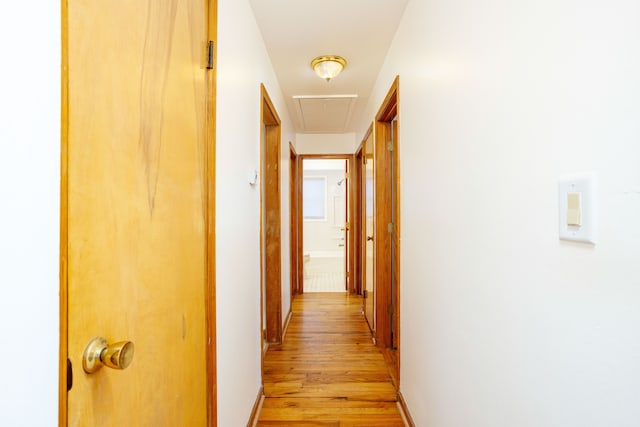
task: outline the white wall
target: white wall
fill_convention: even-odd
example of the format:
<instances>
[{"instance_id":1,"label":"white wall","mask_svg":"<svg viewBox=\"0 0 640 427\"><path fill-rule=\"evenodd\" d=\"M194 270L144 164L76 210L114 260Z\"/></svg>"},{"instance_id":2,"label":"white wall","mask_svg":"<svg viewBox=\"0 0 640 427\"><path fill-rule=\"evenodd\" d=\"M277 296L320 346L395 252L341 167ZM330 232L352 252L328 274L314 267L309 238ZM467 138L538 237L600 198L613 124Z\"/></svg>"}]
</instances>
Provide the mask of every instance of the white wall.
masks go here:
<instances>
[{"instance_id":1,"label":"white wall","mask_svg":"<svg viewBox=\"0 0 640 427\"><path fill-rule=\"evenodd\" d=\"M640 419L640 94L640 4L635 0L544 0L538 1L410 0L371 99L367 117L372 118L397 73L400 77L401 238L402 318L401 388L417 425L437 427L582 427L637 426ZM558 241L557 177L573 172L594 172L598 175L597 205L600 234L596 246Z\"/></svg>"},{"instance_id":2,"label":"white wall","mask_svg":"<svg viewBox=\"0 0 640 427\"><path fill-rule=\"evenodd\" d=\"M353 154L357 148L356 141L356 133L328 134L300 134L299 132L296 136L296 142L295 147L297 154Z\"/></svg>"},{"instance_id":3,"label":"white wall","mask_svg":"<svg viewBox=\"0 0 640 427\"><path fill-rule=\"evenodd\" d=\"M4 6L0 19L0 39L2 43L3 66L0 71L0 196L2 207L0 222L0 335L2 342L0 359L0 426L57 426L57 404L59 325L58 273L59 251L60 75L60 3L41 0L31 2L13 2Z\"/></svg>"},{"instance_id":4,"label":"white wall","mask_svg":"<svg viewBox=\"0 0 640 427\"><path fill-rule=\"evenodd\" d=\"M282 223L282 256L283 318L290 308L288 191L289 185L289 142L293 137L285 105L251 9L247 0L218 0L217 136L216 229L217 261L217 352L218 374L218 426L239 426L247 423L261 383L260 370L260 247L259 243L260 207L260 185L250 186L248 182L249 170L260 169L260 83L264 83L283 124L281 167Z\"/></svg>"}]
</instances>

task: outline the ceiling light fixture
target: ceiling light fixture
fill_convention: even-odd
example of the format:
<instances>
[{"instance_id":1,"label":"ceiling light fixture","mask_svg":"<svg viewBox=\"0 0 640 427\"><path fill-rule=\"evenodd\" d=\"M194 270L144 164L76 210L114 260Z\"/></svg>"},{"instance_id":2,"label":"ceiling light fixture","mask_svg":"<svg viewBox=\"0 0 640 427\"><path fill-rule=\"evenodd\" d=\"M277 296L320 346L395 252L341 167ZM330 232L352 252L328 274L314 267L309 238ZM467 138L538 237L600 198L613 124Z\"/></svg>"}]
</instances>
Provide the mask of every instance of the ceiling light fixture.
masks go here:
<instances>
[{"instance_id":1,"label":"ceiling light fixture","mask_svg":"<svg viewBox=\"0 0 640 427\"><path fill-rule=\"evenodd\" d=\"M318 76L324 79L328 82L335 77L345 68L346 64L346 60L340 56L330 55L320 56L312 60L311 66Z\"/></svg>"}]
</instances>

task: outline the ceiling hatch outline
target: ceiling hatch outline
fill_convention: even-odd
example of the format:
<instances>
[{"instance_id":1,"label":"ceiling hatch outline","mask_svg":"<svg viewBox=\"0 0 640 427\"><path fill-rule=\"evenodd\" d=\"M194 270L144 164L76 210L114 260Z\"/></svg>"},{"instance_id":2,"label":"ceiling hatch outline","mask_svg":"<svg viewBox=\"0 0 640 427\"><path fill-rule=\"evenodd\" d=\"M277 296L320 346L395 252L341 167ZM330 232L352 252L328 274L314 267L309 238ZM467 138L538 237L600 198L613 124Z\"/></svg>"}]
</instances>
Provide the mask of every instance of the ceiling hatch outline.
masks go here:
<instances>
[{"instance_id":1,"label":"ceiling hatch outline","mask_svg":"<svg viewBox=\"0 0 640 427\"><path fill-rule=\"evenodd\" d=\"M341 133L347 131L354 110L359 96L355 94L339 94L337 95L297 95L292 97L294 102L294 107L298 121L302 126L303 132L308 133Z\"/></svg>"}]
</instances>

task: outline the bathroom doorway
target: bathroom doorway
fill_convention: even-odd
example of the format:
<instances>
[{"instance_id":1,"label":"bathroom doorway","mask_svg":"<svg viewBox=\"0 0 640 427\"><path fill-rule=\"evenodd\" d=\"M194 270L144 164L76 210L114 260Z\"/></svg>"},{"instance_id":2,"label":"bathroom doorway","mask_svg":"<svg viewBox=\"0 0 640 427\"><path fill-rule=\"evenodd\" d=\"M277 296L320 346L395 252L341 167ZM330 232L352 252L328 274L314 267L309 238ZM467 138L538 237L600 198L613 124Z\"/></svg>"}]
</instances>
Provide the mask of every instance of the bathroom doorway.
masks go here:
<instances>
[{"instance_id":1,"label":"bathroom doorway","mask_svg":"<svg viewBox=\"0 0 640 427\"><path fill-rule=\"evenodd\" d=\"M348 291L350 265L348 253L349 239L349 193L348 158L302 158L302 167L303 273L303 292L344 292Z\"/></svg>"}]
</instances>

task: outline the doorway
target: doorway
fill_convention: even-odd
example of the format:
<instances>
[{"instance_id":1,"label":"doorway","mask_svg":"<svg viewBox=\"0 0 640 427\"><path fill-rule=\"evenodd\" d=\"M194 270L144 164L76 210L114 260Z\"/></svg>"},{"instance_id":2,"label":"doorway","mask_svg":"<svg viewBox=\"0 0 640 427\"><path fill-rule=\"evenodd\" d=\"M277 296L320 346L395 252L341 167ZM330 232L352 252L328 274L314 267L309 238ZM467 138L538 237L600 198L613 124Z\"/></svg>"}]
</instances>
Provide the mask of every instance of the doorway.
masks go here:
<instances>
[{"instance_id":1,"label":"doorway","mask_svg":"<svg viewBox=\"0 0 640 427\"><path fill-rule=\"evenodd\" d=\"M302 160L303 183L302 200L303 210L303 292L345 292L347 288L346 274L347 266L345 229L347 221L347 196L346 159L313 159L307 158Z\"/></svg>"}]
</instances>

